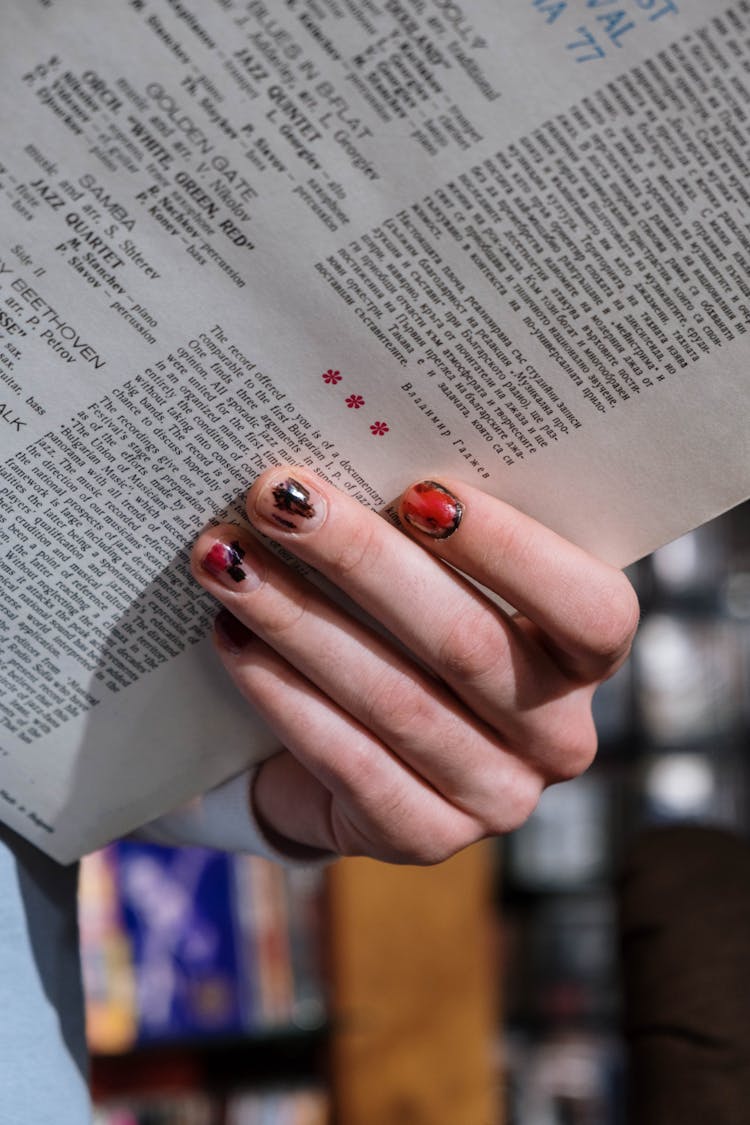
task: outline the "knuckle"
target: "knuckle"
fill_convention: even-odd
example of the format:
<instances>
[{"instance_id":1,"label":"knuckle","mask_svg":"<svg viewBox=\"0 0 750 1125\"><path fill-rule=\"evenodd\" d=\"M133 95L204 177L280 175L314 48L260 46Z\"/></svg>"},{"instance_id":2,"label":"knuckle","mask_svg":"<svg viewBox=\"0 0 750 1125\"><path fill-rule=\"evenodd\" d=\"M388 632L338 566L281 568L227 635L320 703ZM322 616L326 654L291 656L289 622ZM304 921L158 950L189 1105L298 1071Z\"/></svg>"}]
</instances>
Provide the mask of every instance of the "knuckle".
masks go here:
<instances>
[{"instance_id":1,"label":"knuckle","mask_svg":"<svg viewBox=\"0 0 750 1125\"><path fill-rule=\"evenodd\" d=\"M551 757L550 766L547 772L548 783L553 783L571 780L583 773L590 767L596 756L598 740L593 720L590 714L582 717L569 729L558 733L554 745L554 753Z\"/></svg>"},{"instance_id":2,"label":"knuckle","mask_svg":"<svg viewBox=\"0 0 750 1125\"><path fill-rule=\"evenodd\" d=\"M506 518L501 522L484 546L487 557L496 560L500 558L513 558L517 564L523 565L524 561L532 558L536 550L537 536L537 526L532 520L521 516L521 513L508 510Z\"/></svg>"},{"instance_id":3,"label":"knuckle","mask_svg":"<svg viewBox=\"0 0 750 1125\"><path fill-rule=\"evenodd\" d=\"M426 840L411 851L405 854L403 862L410 865L414 865L423 867L434 866L444 862L460 849L447 846L437 846Z\"/></svg>"},{"instance_id":4,"label":"knuckle","mask_svg":"<svg viewBox=\"0 0 750 1125\"><path fill-rule=\"evenodd\" d=\"M413 732L417 732L421 740L425 739L425 734L436 727L438 719L438 703L432 696L418 686L408 675L396 674L389 670L379 683L362 698L363 721L370 730L387 730L387 740L399 746L408 742Z\"/></svg>"},{"instance_id":5,"label":"knuckle","mask_svg":"<svg viewBox=\"0 0 750 1125\"><path fill-rule=\"evenodd\" d=\"M398 786L389 787L385 786L383 775L383 765L380 751L374 750L370 740L353 738L348 744L348 753L337 758L335 770L337 784L359 807L380 809L396 804L399 798Z\"/></svg>"},{"instance_id":6,"label":"knuckle","mask_svg":"<svg viewBox=\"0 0 750 1125\"><path fill-rule=\"evenodd\" d=\"M359 570L369 569L376 563L378 554L377 524L372 520L366 518L356 522L347 535L337 546L329 561L329 568L335 577L344 578Z\"/></svg>"},{"instance_id":7,"label":"knuckle","mask_svg":"<svg viewBox=\"0 0 750 1125\"><path fill-rule=\"evenodd\" d=\"M535 810L544 788L544 782L538 774L528 768L517 772L511 785L506 782L496 808L486 822L487 834L495 836L501 836L517 830L526 822Z\"/></svg>"},{"instance_id":8,"label":"knuckle","mask_svg":"<svg viewBox=\"0 0 750 1125\"><path fill-rule=\"evenodd\" d=\"M502 662L507 652L507 640L493 613L487 608L461 613L453 622L440 647L438 657L438 668L448 679L465 683L473 683L482 679Z\"/></svg>"},{"instance_id":9,"label":"knuckle","mask_svg":"<svg viewBox=\"0 0 750 1125\"><path fill-rule=\"evenodd\" d=\"M425 867L439 864L450 858L474 840L462 832L448 831L443 824L437 824L418 833L412 832L394 840L391 847L394 858L392 862Z\"/></svg>"},{"instance_id":10,"label":"knuckle","mask_svg":"<svg viewBox=\"0 0 750 1125\"><path fill-rule=\"evenodd\" d=\"M294 630L304 617L308 609L308 600L304 595L294 599L290 598L274 599L272 604L267 608L265 613L259 614L258 628L264 635L271 645Z\"/></svg>"},{"instance_id":11,"label":"knuckle","mask_svg":"<svg viewBox=\"0 0 750 1125\"><path fill-rule=\"evenodd\" d=\"M640 607L632 586L623 575L618 574L616 583L610 582L595 601L590 627L588 647L592 654L608 665L615 664L626 655L629 649L640 618Z\"/></svg>"},{"instance_id":12,"label":"knuckle","mask_svg":"<svg viewBox=\"0 0 750 1125\"><path fill-rule=\"evenodd\" d=\"M482 831L475 828L473 835L467 826L467 819L462 815L455 817L445 810L426 809L422 802L401 785L395 785L390 793L381 793L373 833L377 841L375 849L377 857L388 862L405 865L430 866L443 862L479 837Z\"/></svg>"}]
</instances>

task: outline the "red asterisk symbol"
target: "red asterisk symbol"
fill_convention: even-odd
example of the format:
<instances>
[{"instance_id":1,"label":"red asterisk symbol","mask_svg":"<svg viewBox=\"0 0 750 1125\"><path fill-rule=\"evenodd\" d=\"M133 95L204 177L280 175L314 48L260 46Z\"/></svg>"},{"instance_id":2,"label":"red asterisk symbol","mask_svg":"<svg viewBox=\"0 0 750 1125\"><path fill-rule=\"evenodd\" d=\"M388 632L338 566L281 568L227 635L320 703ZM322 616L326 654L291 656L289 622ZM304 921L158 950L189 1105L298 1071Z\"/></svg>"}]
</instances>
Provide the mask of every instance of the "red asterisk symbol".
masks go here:
<instances>
[{"instance_id":1,"label":"red asterisk symbol","mask_svg":"<svg viewBox=\"0 0 750 1125\"><path fill-rule=\"evenodd\" d=\"M322 379L328 384L336 384L341 381L341 376L340 371L331 369L329 369L322 374Z\"/></svg>"},{"instance_id":2,"label":"red asterisk symbol","mask_svg":"<svg viewBox=\"0 0 750 1125\"><path fill-rule=\"evenodd\" d=\"M365 404L364 398L358 394L352 394L345 399L348 408L358 409Z\"/></svg>"},{"instance_id":3,"label":"red asterisk symbol","mask_svg":"<svg viewBox=\"0 0 750 1125\"><path fill-rule=\"evenodd\" d=\"M378 436L382 436L389 431L389 426L385 422L379 421L375 421L370 427L372 434Z\"/></svg>"}]
</instances>

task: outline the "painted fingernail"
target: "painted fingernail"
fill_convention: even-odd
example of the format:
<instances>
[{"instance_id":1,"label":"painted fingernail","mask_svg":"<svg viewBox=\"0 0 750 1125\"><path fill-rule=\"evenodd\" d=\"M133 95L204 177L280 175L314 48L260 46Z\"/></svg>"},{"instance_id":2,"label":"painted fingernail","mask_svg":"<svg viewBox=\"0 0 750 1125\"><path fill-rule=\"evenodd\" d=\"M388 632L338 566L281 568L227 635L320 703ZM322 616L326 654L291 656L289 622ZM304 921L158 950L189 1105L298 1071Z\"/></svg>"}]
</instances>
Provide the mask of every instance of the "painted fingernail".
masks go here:
<instances>
[{"instance_id":1,"label":"painted fingernail","mask_svg":"<svg viewBox=\"0 0 750 1125\"><path fill-rule=\"evenodd\" d=\"M261 579L248 557L248 546L237 537L226 542L217 539L205 555L202 563L203 569L220 581L223 586L236 592L247 592L257 588L261 583Z\"/></svg>"},{"instance_id":2,"label":"painted fingernail","mask_svg":"<svg viewBox=\"0 0 750 1125\"><path fill-rule=\"evenodd\" d=\"M434 538L443 539L448 538L458 529L463 513L463 505L454 495L441 485L433 481L424 481L411 487L402 498L401 510L404 520L418 530Z\"/></svg>"},{"instance_id":3,"label":"painted fingernail","mask_svg":"<svg viewBox=\"0 0 750 1125\"><path fill-rule=\"evenodd\" d=\"M309 486L292 477L285 477L266 484L255 501L255 510L258 515L286 531L303 532L314 530L322 524L326 514L326 503L322 496Z\"/></svg>"},{"instance_id":4,"label":"painted fingernail","mask_svg":"<svg viewBox=\"0 0 750 1125\"><path fill-rule=\"evenodd\" d=\"M224 607L216 617L214 624L218 638L222 647L233 653L238 653L248 645L255 634Z\"/></svg>"}]
</instances>

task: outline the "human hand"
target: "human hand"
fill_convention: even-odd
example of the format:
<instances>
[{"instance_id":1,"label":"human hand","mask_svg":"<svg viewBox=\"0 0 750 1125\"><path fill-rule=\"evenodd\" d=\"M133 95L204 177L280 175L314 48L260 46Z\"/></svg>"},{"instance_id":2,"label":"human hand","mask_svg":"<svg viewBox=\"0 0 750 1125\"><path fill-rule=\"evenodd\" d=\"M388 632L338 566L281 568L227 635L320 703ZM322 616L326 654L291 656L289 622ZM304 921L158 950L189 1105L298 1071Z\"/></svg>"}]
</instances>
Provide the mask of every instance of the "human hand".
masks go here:
<instances>
[{"instance_id":1,"label":"human hand","mask_svg":"<svg viewBox=\"0 0 750 1125\"><path fill-rule=\"evenodd\" d=\"M273 840L293 853L295 845L346 855L363 854L391 862L429 864L442 860L482 837L504 834L525 822L546 785L576 776L589 766L597 748L590 703L596 686L616 670L628 654L638 619L638 603L625 577L515 509L460 481L423 482L406 491L399 505L404 533L306 469L276 468L263 473L247 494L247 513L254 527L327 577L389 632L390 638L365 625L276 558L255 539L231 524L205 530L193 548L194 577L226 607L217 620L216 641L220 657L239 690L275 731L284 749L261 765L252 796L256 816ZM502 597L519 612L506 615L461 575L466 574Z\"/></svg>"}]
</instances>

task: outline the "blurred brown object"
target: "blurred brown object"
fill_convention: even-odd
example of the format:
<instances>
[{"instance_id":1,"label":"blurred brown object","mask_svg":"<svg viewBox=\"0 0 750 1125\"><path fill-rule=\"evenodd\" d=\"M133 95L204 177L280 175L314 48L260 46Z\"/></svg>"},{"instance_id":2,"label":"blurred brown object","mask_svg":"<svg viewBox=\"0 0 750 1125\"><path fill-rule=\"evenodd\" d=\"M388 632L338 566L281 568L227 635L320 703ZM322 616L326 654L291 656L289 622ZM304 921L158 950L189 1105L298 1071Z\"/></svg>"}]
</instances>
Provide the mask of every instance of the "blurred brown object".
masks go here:
<instances>
[{"instance_id":1,"label":"blurred brown object","mask_svg":"<svg viewBox=\"0 0 750 1125\"><path fill-rule=\"evenodd\" d=\"M626 859L619 890L620 928L624 987L624 1022L630 1078L629 1125L747 1125L750 1120L750 846L742 839L722 830L693 826L676 826L648 830L638 838Z\"/></svg>"},{"instance_id":2,"label":"blurred brown object","mask_svg":"<svg viewBox=\"0 0 750 1125\"><path fill-rule=\"evenodd\" d=\"M332 956L332 1074L336 1105L335 1121L341 1125L499 1125L500 1112L493 1053L498 1028L496 967L490 957L488 920L491 912L495 855L492 845L485 841L434 867L391 866L366 859L348 859L330 868Z\"/></svg>"}]
</instances>

